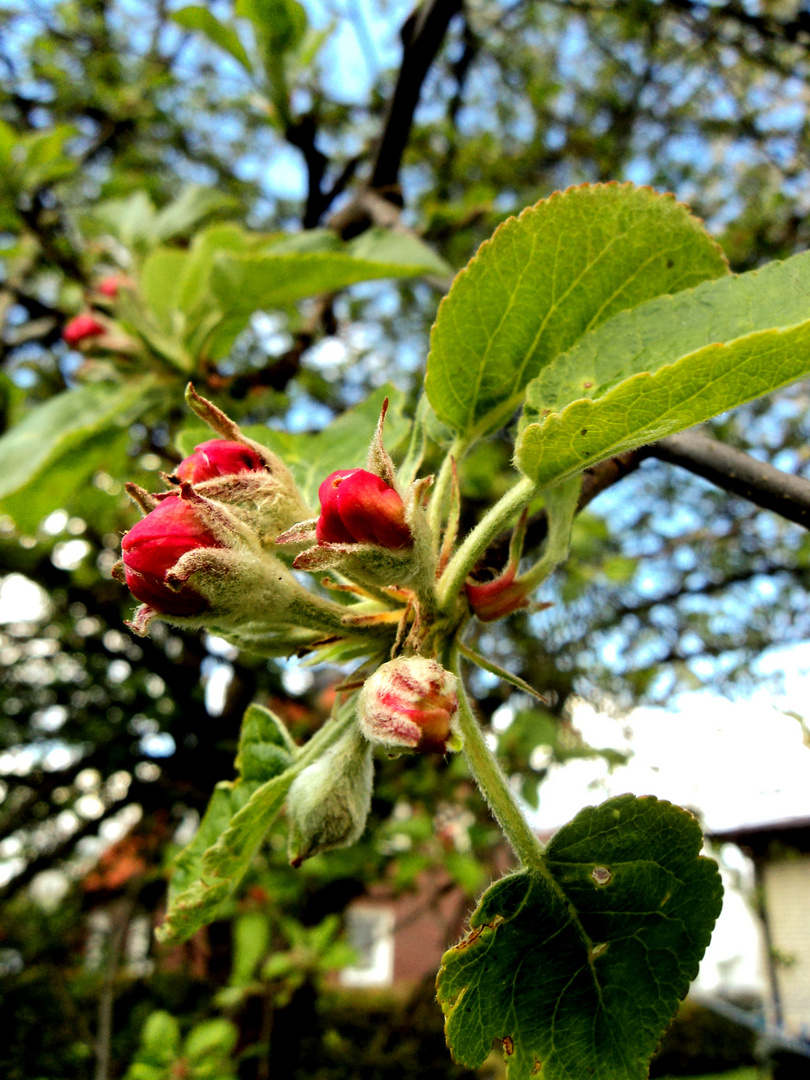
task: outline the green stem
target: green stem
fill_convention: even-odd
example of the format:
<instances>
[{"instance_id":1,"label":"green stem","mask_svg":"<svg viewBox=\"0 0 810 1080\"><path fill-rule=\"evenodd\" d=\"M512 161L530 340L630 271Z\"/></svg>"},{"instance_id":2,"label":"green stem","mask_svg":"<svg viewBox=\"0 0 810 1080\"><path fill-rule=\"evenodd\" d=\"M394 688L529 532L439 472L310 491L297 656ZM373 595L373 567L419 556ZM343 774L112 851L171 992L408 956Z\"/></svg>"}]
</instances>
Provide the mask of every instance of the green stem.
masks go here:
<instances>
[{"instance_id":1,"label":"green stem","mask_svg":"<svg viewBox=\"0 0 810 1080\"><path fill-rule=\"evenodd\" d=\"M545 873L542 845L524 817L516 798L496 758L489 748L471 706L463 681L458 649L453 651L452 668L459 680L459 723L464 745L464 752L471 771L485 799L504 834L523 865Z\"/></svg>"},{"instance_id":2,"label":"green stem","mask_svg":"<svg viewBox=\"0 0 810 1080\"><path fill-rule=\"evenodd\" d=\"M328 720L296 754L294 763L291 767L290 772L297 774L315 761L345 733L355 722L355 694L341 706L336 715Z\"/></svg>"},{"instance_id":3,"label":"green stem","mask_svg":"<svg viewBox=\"0 0 810 1080\"><path fill-rule=\"evenodd\" d=\"M532 591L540 584L567 558L570 545L571 532L581 488L581 476L578 475L545 492L548 529L547 538L542 556L534 566L520 576L519 581L525 585L527 592Z\"/></svg>"},{"instance_id":4,"label":"green stem","mask_svg":"<svg viewBox=\"0 0 810 1080\"><path fill-rule=\"evenodd\" d=\"M428 512L428 521L434 540L434 545L438 551L439 546L445 506L449 489L452 482L453 470L453 461L458 464L468 449L468 445L457 439L452 445L445 456L433 487Z\"/></svg>"},{"instance_id":5,"label":"green stem","mask_svg":"<svg viewBox=\"0 0 810 1080\"><path fill-rule=\"evenodd\" d=\"M491 542L509 523L512 518L529 503L539 490L535 482L527 477L522 477L520 481L495 504L469 534L449 562L437 585L439 609L447 613L452 606L456 596L463 587L464 581Z\"/></svg>"}]
</instances>

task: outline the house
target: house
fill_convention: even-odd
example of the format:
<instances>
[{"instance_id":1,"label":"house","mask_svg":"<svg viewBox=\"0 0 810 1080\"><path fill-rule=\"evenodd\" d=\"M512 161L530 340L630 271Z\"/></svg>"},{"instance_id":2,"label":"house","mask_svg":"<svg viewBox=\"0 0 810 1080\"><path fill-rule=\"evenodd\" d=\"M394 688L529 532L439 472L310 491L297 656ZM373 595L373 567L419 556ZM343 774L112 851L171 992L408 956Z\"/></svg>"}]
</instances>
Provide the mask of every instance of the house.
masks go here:
<instances>
[{"instance_id":1,"label":"house","mask_svg":"<svg viewBox=\"0 0 810 1080\"><path fill-rule=\"evenodd\" d=\"M760 918L762 922L765 963L769 985L767 1016L769 1023L795 1037L810 1041L810 816L762 824L746 826L711 833L713 844L735 843L754 861Z\"/></svg>"}]
</instances>

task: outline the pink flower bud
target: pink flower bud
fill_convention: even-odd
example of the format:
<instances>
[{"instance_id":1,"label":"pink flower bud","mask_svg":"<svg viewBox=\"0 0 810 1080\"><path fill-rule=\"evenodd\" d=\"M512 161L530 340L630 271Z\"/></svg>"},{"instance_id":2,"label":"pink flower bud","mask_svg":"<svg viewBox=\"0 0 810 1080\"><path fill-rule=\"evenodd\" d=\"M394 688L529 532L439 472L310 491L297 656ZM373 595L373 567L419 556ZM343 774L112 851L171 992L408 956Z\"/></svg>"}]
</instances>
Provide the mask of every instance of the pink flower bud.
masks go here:
<instances>
[{"instance_id":1,"label":"pink flower bud","mask_svg":"<svg viewBox=\"0 0 810 1080\"><path fill-rule=\"evenodd\" d=\"M113 274L103 278L96 284L96 290L103 295L111 299L115 299L121 286L128 283L128 279L119 274Z\"/></svg>"},{"instance_id":2,"label":"pink flower bud","mask_svg":"<svg viewBox=\"0 0 810 1080\"><path fill-rule=\"evenodd\" d=\"M391 748L408 749L426 753L442 753L455 748L453 739L458 711L457 679L435 660L422 657L397 658L384 664L365 682L358 700L358 721L360 729L367 739Z\"/></svg>"},{"instance_id":3,"label":"pink flower bud","mask_svg":"<svg viewBox=\"0 0 810 1080\"><path fill-rule=\"evenodd\" d=\"M173 615L195 615L209 607L207 600L186 584L175 590L167 585L166 576L184 553L200 548L218 548L222 546L201 519L194 505L175 496L162 501L124 536L122 543L123 562L126 583L135 598L162 614Z\"/></svg>"},{"instance_id":4,"label":"pink flower bud","mask_svg":"<svg viewBox=\"0 0 810 1080\"><path fill-rule=\"evenodd\" d=\"M223 439L212 439L196 446L194 452L183 460L174 473L179 480L191 483L199 483L222 476L248 471L267 471L267 465L252 448L239 442Z\"/></svg>"},{"instance_id":5,"label":"pink flower bud","mask_svg":"<svg viewBox=\"0 0 810 1080\"><path fill-rule=\"evenodd\" d=\"M400 549L411 545L414 541L405 519L404 506L399 494L380 477L363 469L354 469L334 472L319 487L321 514L316 525L316 537L320 543L357 543L372 544L391 549Z\"/></svg>"},{"instance_id":6,"label":"pink flower bud","mask_svg":"<svg viewBox=\"0 0 810 1080\"><path fill-rule=\"evenodd\" d=\"M485 582L478 582L468 578L465 584L466 595L471 608L480 621L489 622L503 618L519 610L529 607L528 591L526 584L516 577L516 565L509 565L496 579Z\"/></svg>"},{"instance_id":7,"label":"pink flower bud","mask_svg":"<svg viewBox=\"0 0 810 1080\"><path fill-rule=\"evenodd\" d=\"M75 346L84 340L95 337L105 333L106 327L88 311L69 320L63 329L62 336L64 341L71 346Z\"/></svg>"}]
</instances>

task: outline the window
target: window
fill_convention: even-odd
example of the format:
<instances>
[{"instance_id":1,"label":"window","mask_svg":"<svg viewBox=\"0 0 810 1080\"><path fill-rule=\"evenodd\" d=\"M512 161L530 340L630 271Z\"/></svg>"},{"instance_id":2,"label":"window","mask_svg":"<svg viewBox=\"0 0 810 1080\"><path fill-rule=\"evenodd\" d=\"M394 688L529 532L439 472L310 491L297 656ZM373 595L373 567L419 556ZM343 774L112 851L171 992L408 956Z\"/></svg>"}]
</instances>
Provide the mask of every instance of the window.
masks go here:
<instances>
[{"instance_id":1,"label":"window","mask_svg":"<svg viewBox=\"0 0 810 1080\"><path fill-rule=\"evenodd\" d=\"M378 908L357 905L346 912L346 930L349 943L357 955L356 963L340 972L340 979L343 985L359 987L392 985L393 977L394 942L394 912L389 908Z\"/></svg>"}]
</instances>

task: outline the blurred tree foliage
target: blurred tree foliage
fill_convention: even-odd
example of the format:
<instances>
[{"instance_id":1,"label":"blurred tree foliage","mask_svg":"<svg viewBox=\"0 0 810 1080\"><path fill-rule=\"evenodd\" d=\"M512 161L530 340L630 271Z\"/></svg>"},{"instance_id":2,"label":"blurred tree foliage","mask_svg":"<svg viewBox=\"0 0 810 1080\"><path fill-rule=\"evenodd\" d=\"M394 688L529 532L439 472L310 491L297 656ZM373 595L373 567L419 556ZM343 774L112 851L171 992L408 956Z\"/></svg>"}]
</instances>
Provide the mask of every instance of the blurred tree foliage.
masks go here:
<instances>
[{"instance_id":1,"label":"blurred tree foliage","mask_svg":"<svg viewBox=\"0 0 810 1080\"><path fill-rule=\"evenodd\" d=\"M476 894L499 841L459 763L383 761L367 839L355 850L290 871L275 833L232 915L179 953L133 949L133 930L159 914L171 859L219 778L230 776L241 714L251 700L271 701L303 738L325 717L334 671L301 679L286 666L160 627L137 641L126 629L132 599L108 576L122 533L136 519L122 492L127 478L149 487L181 457L177 436L196 430L181 405L187 378L241 422L312 431L390 379L415 404L435 307L452 274L506 216L569 184L627 179L677 193L716 231L736 271L802 250L808 245L810 18L798 2L517 0L433 0L418 6L252 0L170 8L160 0L16 3L0 5L0 423L13 443L0 478L3 580L0 711L1 999L10 1040L0 1052L7 1079L122 1076L138 1052L155 1077L184 1059L193 1076L199 1040L230 1049L233 1029L204 1027L218 1008L236 1022L238 1076L379 1076L413 1058L432 1077L429 1042L358 1062L345 1046L352 1022L337 1004L321 1004L326 1032L295 1051L285 1033L311 1018L316 989L342 960L333 915L381 878L404 890L440 861L466 898ZM588 752L570 721L577 695L625 706L695 686L751 686L762 650L810 637L809 544L804 530L650 455L579 516L573 541L579 570L546 595L555 606L480 634L477 647L545 692L545 708L497 680L477 677L484 717L510 702L517 716L500 738L502 755L532 802L548 765ZM806 386L717 420L716 436L788 472L804 471L810 426ZM471 516L508 485L510 446L496 439L478 447L461 468L462 490ZM91 306L126 336L114 349L70 349L60 336L69 318ZM164 1043L180 1056L151 1064L140 1032L149 1014L182 1018ZM123 281L116 298L97 290L113 274ZM537 746L551 748L541 768L528 764Z\"/></svg>"}]
</instances>

